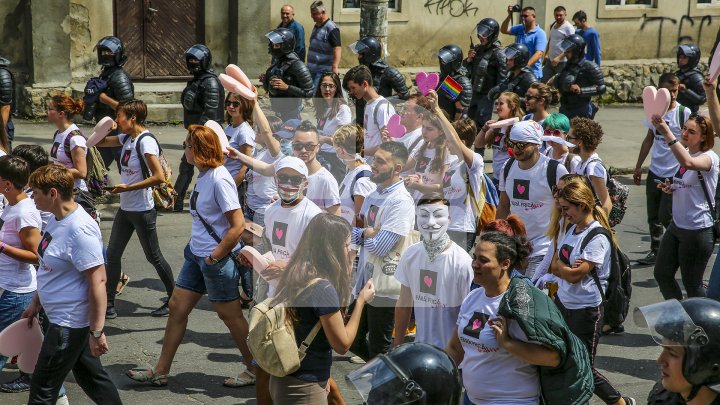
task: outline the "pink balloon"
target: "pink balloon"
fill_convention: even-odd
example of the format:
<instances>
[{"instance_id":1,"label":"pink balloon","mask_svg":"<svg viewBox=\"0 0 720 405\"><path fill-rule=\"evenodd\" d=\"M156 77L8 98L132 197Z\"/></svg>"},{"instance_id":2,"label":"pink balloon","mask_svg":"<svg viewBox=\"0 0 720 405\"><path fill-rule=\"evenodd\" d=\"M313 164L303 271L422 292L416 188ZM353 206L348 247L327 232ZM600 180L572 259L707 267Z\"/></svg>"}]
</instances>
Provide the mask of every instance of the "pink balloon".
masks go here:
<instances>
[{"instance_id":1,"label":"pink balloon","mask_svg":"<svg viewBox=\"0 0 720 405\"><path fill-rule=\"evenodd\" d=\"M218 77L221 83L226 90L230 92L239 94L239 95L248 100L255 100L256 96L254 92L250 88L246 86L236 79L232 77L225 74L221 73Z\"/></svg>"},{"instance_id":2,"label":"pink balloon","mask_svg":"<svg viewBox=\"0 0 720 405\"><path fill-rule=\"evenodd\" d=\"M93 147L104 139L109 133L111 131L114 124L114 120L109 117L104 117L95 125L94 130L92 134L88 139L86 143L88 147Z\"/></svg>"},{"instance_id":3,"label":"pink balloon","mask_svg":"<svg viewBox=\"0 0 720 405\"><path fill-rule=\"evenodd\" d=\"M259 275L265 279L261 272L267 268L271 262L275 262L275 259L271 252L267 252L267 253L263 255L259 253L256 249L250 246L245 246L239 252L252 264L253 268ZM279 282L279 279L267 280L266 280L273 288L277 287L277 283Z\"/></svg>"},{"instance_id":4,"label":"pink balloon","mask_svg":"<svg viewBox=\"0 0 720 405\"><path fill-rule=\"evenodd\" d=\"M720 45L716 49L711 61L708 72L711 78L711 81L717 80L720 75Z\"/></svg>"},{"instance_id":5,"label":"pink balloon","mask_svg":"<svg viewBox=\"0 0 720 405\"><path fill-rule=\"evenodd\" d=\"M436 73L432 73L428 74L424 72L419 72L416 76L416 82L419 90L422 95L427 96L430 90L435 90L439 83L439 75Z\"/></svg>"},{"instance_id":6,"label":"pink balloon","mask_svg":"<svg viewBox=\"0 0 720 405\"><path fill-rule=\"evenodd\" d=\"M512 118L501 120L491 124L488 124L488 127L494 129L501 128L513 125L519 121L519 117L512 117Z\"/></svg>"},{"instance_id":7,"label":"pink balloon","mask_svg":"<svg viewBox=\"0 0 720 405\"><path fill-rule=\"evenodd\" d=\"M648 121L651 122L653 114L663 116L667 111L671 102L671 97L669 92L666 88L657 89L653 86L646 86L643 91L643 105L644 113Z\"/></svg>"},{"instance_id":8,"label":"pink balloon","mask_svg":"<svg viewBox=\"0 0 720 405\"><path fill-rule=\"evenodd\" d=\"M220 142L223 153L228 151L227 147L229 146L229 142L226 134L220 124L213 120L208 120L204 125L214 131L217 136Z\"/></svg>"},{"instance_id":9,"label":"pink balloon","mask_svg":"<svg viewBox=\"0 0 720 405\"><path fill-rule=\"evenodd\" d=\"M28 321L26 317L15 322L0 332L0 353L8 357L18 356L18 366L20 370L27 373L31 373L34 371L43 342L43 335L37 320L33 320L32 327L28 327Z\"/></svg>"},{"instance_id":10,"label":"pink balloon","mask_svg":"<svg viewBox=\"0 0 720 405\"><path fill-rule=\"evenodd\" d=\"M242 84L251 89L253 86L247 75L236 65L230 63L225 70L226 74L237 80Z\"/></svg>"},{"instance_id":11,"label":"pink balloon","mask_svg":"<svg viewBox=\"0 0 720 405\"><path fill-rule=\"evenodd\" d=\"M390 118L387 124L387 129L390 137L395 138L399 138L405 135L407 131L406 127L401 124L401 117L397 114L393 114Z\"/></svg>"}]
</instances>

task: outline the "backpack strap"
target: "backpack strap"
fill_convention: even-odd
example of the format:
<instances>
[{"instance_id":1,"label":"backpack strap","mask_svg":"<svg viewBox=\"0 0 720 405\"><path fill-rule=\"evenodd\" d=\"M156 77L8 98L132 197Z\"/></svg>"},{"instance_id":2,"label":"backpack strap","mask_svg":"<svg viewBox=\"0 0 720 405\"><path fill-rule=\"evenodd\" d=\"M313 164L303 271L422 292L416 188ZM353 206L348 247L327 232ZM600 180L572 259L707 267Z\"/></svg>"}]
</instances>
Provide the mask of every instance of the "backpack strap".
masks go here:
<instances>
[{"instance_id":1,"label":"backpack strap","mask_svg":"<svg viewBox=\"0 0 720 405\"><path fill-rule=\"evenodd\" d=\"M704 177L701 171L698 170L697 173L699 181L703 190L704 195L710 211L711 217L714 223L718 221L717 217L717 213L714 206L708 190L707 185L704 180Z\"/></svg>"},{"instance_id":2,"label":"backpack strap","mask_svg":"<svg viewBox=\"0 0 720 405\"><path fill-rule=\"evenodd\" d=\"M150 178L151 174L147 165L143 154L140 147L142 139L146 136L150 136L158 145L159 151L162 152L162 148L161 148L159 143L153 134L149 132L141 135L137 137L135 148L136 146L136 153L138 157L143 175L144 179Z\"/></svg>"},{"instance_id":3,"label":"backpack strap","mask_svg":"<svg viewBox=\"0 0 720 405\"><path fill-rule=\"evenodd\" d=\"M300 360L304 359L307 350L316 336L319 332L322 327L321 321L319 320L310 331L304 340L300 344L298 347L299 356ZM304 288L299 292L302 292L322 280L321 278L315 278Z\"/></svg>"},{"instance_id":4,"label":"backpack strap","mask_svg":"<svg viewBox=\"0 0 720 405\"><path fill-rule=\"evenodd\" d=\"M378 129L382 128L378 121L378 114L381 106L390 104L388 103L390 102L386 99L382 99L375 108L373 112L373 120L375 123Z\"/></svg>"},{"instance_id":5,"label":"backpack strap","mask_svg":"<svg viewBox=\"0 0 720 405\"><path fill-rule=\"evenodd\" d=\"M515 161L515 159L516 158L513 157L509 158L504 167L503 178L504 181L507 181L507 178L509 174L512 165Z\"/></svg>"},{"instance_id":6,"label":"backpack strap","mask_svg":"<svg viewBox=\"0 0 720 405\"><path fill-rule=\"evenodd\" d=\"M64 139L63 143L64 151L67 157L74 163L72 159L72 152L70 148L70 142L72 137L77 136L84 136L80 130L76 129L76 130L71 131Z\"/></svg>"},{"instance_id":7,"label":"backpack strap","mask_svg":"<svg viewBox=\"0 0 720 405\"><path fill-rule=\"evenodd\" d=\"M371 176L371 172L368 170L363 170L356 174L356 175L352 181L350 187L350 196L353 202L355 201L354 198L354 191L356 183L360 178L369 177Z\"/></svg>"},{"instance_id":8,"label":"backpack strap","mask_svg":"<svg viewBox=\"0 0 720 405\"><path fill-rule=\"evenodd\" d=\"M572 160L578 155L569 152L566 158L564 165L569 174L570 173L572 172L571 168L572 164Z\"/></svg>"},{"instance_id":9,"label":"backpack strap","mask_svg":"<svg viewBox=\"0 0 720 405\"><path fill-rule=\"evenodd\" d=\"M416 147L419 143L419 142L423 140L423 136L419 136L410 146L408 149L408 152L411 153Z\"/></svg>"},{"instance_id":10,"label":"backpack strap","mask_svg":"<svg viewBox=\"0 0 720 405\"><path fill-rule=\"evenodd\" d=\"M615 248L612 242L612 236L608 230L601 226L594 228L590 230L582 240L580 248L581 252L584 251L585 248L595 236L599 235L603 235L607 238L610 243L611 253L611 277L612 275L615 259ZM594 266L590 272L597 287L601 295L602 300L605 301L607 297L607 291L603 291L600 279L596 269L597 266Z\"/></svg>"},{"instance_id":11,"label":"backpack strap","mask_svg":"<svg viewBox=\"0 0 720 405\"><path fill-rule=\"evenodd\" d=\"M685 113L686 107L681 104L679 104L678 113L678 118L679 128L682 129L684 125L685 121Z\"/></svg>"},{"instance_id":12,"label":"backpack strap","mask_svg":"<svg viewBox=\"0 0 720 405\"><path fill-rule=\"evenodd\" d=\"M549 189L552 191L556 185L557 173L559 162L553 159L548 160L547 173L547 181Z\"/></svg>"},{"instance_id":13,"label":"backpack strap","mask_svg":"<svg viewBox=\"0 0 720 405\"><path fill-rule=\"evenodd\" d=\"M592 192L595 200L595 204L598 206L602 206L602 203L599 198L595 190L591 180L587 172L589 165L595 161L599 161L602 165L602 160L598 158L591 158L587 163L583 171L583 176ZM606 185L610 180L610 174L606 169L606 174L607 176L606 181Z\"/></svg>"}]
</instances>

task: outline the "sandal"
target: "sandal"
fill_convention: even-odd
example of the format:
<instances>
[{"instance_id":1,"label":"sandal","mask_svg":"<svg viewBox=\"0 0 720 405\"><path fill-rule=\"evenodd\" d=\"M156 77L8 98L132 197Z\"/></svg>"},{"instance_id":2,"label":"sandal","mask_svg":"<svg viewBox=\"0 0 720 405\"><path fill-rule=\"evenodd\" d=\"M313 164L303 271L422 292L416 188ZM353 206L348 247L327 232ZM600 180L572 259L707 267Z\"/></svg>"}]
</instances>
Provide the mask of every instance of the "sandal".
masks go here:
<instances>
[{"instance_id":1,"label":"sandal","mask_svg":"<svg viewBox=\"0 0 720 405\"><path fill-rule=\"evenodd\" d=\"M151 385L157 387L163 387L167 386L168 382L169 374L159 375L156 371L155 367L151 367L153 368L147 369L148 368L140 369L141 368L128 370L125 375L131 379L138 382L150 382Z\"/></svg>"},{"instance_id":2,"label":"sandal","mask_svg":"<svg viewBox=\"0 0 720 405\"><path fill-rule=\"evenodd\" d=\"M126 273L122 273L119 281L118 282L116 289L116 295L121 295L123 290L128 283L129 281L129 277Z\"/></svg>"},{"instance_id":3,"label":"sandal","mask_svg":"<svg viewBox=\"0 0 720 405\"><path fill-rule=\"evenodd\" d=\"M254 385L256 381L256 377L255 374L248 370L246 370L239 375L235 377L227 377L223 383L223 386L234 388L244 387ZM251 378L244 377L243 374L250 377Z\"/></svg>"}]
</instances>

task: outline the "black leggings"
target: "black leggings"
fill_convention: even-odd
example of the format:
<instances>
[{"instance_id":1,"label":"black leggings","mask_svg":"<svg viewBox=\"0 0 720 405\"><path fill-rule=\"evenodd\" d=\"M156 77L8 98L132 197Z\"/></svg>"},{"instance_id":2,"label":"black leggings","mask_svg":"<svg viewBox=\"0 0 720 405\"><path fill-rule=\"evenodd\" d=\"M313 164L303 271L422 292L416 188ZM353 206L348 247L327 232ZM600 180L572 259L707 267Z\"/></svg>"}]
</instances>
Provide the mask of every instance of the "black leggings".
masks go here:
<instances>
[{"instance_id":1,"label":"black leggings","mask_svg":"<svg viewBox=\"0 0 720 405\"><path fill-rule=\"evenodd\" d=\"M694 230L682 229L671 223L664 234L657 254L654 275L664 299L683 299L683 295L679 285L674 278L679 266L683 283L688 297L705 297L706 292L702 282L706 266L714 248L712 227Z\"/></svg>"},{"instance_id":2,"label":"black leggings","mask_svg":"<svg viewBox=\"0 0 720 405\"><path fill-rule=\"evenodd\" d=\"M174 286L174 280L171 267L164 258L160 250L156 227L157 212L154 208L150 210L137 212L118 209L113 224L107 250L107 283L108 307L114 306L117 285L121 274L121 261L123 253L133 233L137 232L138 238L147 259L155 268L157 273L164 285L169 297L172 293Z\"/></svg>"}]
</instances>

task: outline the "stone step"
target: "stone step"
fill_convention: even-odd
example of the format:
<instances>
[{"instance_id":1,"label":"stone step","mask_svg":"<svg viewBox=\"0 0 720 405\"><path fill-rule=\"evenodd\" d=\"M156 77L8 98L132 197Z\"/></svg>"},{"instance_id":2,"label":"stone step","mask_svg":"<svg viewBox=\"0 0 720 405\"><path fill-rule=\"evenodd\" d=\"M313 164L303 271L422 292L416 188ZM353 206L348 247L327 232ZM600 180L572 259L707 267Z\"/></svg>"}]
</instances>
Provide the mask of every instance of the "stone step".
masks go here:
<instances>
[{"instance_id":1,"label":"stone step","mask_svg":"<svg viewBox=\"0 0 720 405\"><path fill-rule=\"evenodd\" d=\"M147 121L155 123L178 123L182 124L183 118L183 109L181 104L147 104L148 112Z\"/></svg>"},{"instance_id":2,"label":"stone step","mask_svg":"<svg viewBox=\"0 0 720 405\"><path fill-rule=\"evenodd\" d=\"M181 104L181 94L186 85L185 82L146 82L142 83L134 83L135 94L135 98L142 100L147 104Z\"/></svg>"}]
</instances>

